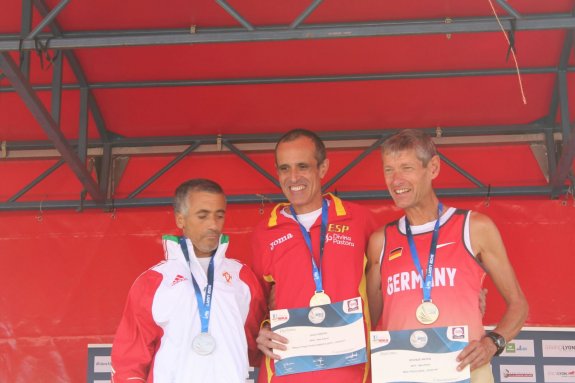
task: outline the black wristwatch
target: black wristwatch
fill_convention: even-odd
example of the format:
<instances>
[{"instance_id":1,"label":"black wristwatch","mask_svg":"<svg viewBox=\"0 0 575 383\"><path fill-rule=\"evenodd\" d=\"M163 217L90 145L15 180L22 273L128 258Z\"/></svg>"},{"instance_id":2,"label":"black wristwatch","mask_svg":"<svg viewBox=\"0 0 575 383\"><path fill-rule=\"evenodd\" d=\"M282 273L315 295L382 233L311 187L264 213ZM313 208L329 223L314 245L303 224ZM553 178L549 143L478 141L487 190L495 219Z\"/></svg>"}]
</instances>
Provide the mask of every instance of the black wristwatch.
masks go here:
<instances>
[{"instance_id":1,"label":"black wristwatch","mask_svg":"<svg viewBox=\"0 0 575 383\"><path fill-rule=\"evenodd\" d=\"M501 335L495 332L491 331L486 334L486 337L490 338L493 342L497 348L497 350L494 356L498 356L505 350L506 342L505 338Z\"/></svg>"}]
</instances>

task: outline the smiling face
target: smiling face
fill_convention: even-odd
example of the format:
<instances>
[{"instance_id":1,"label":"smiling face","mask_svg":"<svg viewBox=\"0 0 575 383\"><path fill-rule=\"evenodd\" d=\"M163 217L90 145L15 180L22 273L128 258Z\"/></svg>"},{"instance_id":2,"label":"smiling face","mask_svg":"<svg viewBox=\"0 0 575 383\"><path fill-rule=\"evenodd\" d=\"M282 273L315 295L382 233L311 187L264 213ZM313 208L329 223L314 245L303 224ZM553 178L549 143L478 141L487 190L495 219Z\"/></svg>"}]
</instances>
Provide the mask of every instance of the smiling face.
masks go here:
<instances>
[{"instance_id":1,"label":"smiling face","mask_svg":"<svg viewBox=\"0 0 575 383\"><path fill-rule=\"evenodd\" d=\"M321 181L325 175L330 162L326 159L319 165L315 155L316 148L313 142L309 137L301 136L291 141L282 142L277 146L276 153L276 165L279 181L283 192L286 197L293 206L297 214L307 213L321 208L322 204L322 200Z\"/></svg>"},{"instance_id":2,"label":"smiling face","mask_svg":"<svg viewBox=\"0 0 575 383\"><path fill-rule=\"evenodd\" d=\"M432 186L432 180L436 178L439 173L440 163L438 155L434 155L425 167L422 161L418 157L415 149L407 149L399 151L384 152L382 156L385 181L389 191L396 205L405 210L415 209L419 208L423 210L430 203L434 202L435 196Z\"/></svg>"},{"instance_id":3,"label":"smiling face","mask_svg":"<svg viewBox=\"0 0 575 383\"><path fill-rule=\"evenodd\" d=\"M176 223L178 228L182 229L183 235L190 239L193 245L196 257L209 257L218 246L220 236L224 222L226 206L226 202L224 194L201 191L189 191L186 197L186 204L187 208L182 212L176 214Z\"/></svg>"}]
</instances>

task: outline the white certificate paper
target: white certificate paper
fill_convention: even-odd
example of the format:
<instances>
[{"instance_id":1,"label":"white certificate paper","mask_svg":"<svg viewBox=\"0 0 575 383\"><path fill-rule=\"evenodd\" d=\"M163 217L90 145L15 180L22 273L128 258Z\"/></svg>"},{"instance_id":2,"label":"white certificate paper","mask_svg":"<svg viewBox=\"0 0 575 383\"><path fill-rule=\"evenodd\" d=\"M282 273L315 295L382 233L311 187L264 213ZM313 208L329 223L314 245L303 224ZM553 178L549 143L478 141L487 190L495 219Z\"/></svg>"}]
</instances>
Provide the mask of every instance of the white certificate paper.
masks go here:
<instances>
[{"instance_id":1,"label":"white certificate paper","mask_svg":"<svg viewBox=\"0 0 575 383\"><path fill-rule=\"evenodd\" d=\"M458 363L455 358L468 343L468 329L466 325L460 326L436 327L413 330L389 331L371 331L370 338L372 372L372 383L422 382L429 383L435 382L470 383L470 370L468 365L463 371L457 371Z\"/></svg>"},{"instance_id":2,"label":"white certificate paper","mask_svg":"<svg viewBox=\"0 0 575 383\"><path fill-rule=\"evenodd\" d=\"M367 361L366 350L366 343L364 327L362 301L358 297L343 301L325 305L304 308L275 310L270 312L271 329L289 340L286 351L274 350L283 359L274 361L276 374L279 376L303 372L323 370L364 363Z\"/></svg>"}]
</instances>

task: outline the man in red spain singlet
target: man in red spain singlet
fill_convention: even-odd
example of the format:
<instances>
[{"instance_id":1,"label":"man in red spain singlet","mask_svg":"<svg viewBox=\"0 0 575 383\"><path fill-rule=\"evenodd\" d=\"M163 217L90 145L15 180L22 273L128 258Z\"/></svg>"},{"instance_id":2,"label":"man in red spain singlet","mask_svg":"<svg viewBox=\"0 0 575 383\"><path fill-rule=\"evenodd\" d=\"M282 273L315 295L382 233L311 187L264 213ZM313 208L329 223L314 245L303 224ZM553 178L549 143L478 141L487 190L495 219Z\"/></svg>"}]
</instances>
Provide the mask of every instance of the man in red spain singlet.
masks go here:
<instances>
[{"instance_id":1,"label":"man in red spain singlet","mask_svg":"<svg viewBox=\"0 0 575 383\"><path fill-rule=\"evenodd\" d=\"M366 296L366 283L364 269L367 261L366 250L369 237L375 228L370 213L361 206L344 201L330 194L322 195L321 182L327 172L329 164L324 144L316 134L308 130L299 129L288 132L280 139L276 147L276 167L281 188L290 204L278 204L268 217L255 228L252 242L253 248L254 271L261 281L268 299L270 309L289 309L316 306L313 299L319 299L319 305L324 304L326 297L333 303L359 297L363 302L364 318L364 329L369 330ZM279 360L278 350L284 350L290 346L287 339L272 331L267 323L261 329L257 339L258 347L266 357L260 368L258 382L263 383L295 383L306 382L359 383L368 381L368 364L362 363L336 368L282 375L276 373L274 360ZM319 269L322 288L318 292L314 267ZM327 213L324 225L323 213Z\"/></svg>"},{"instance_id":2,"label":"man in red spain singlet","mask_svg":"<svg viewBox=\"0 0 575 383\"><path fill-rule=\"evenodd\" d=\"M507 256L503 242L493 221L481 213L442 206L432 187L432 182L440 172L440 160L431 138L421 131L405 130L385 140L382 149L384 178L394 203L406 213L402 218L379 229L370 238L368 250L367 287L371 318L376 330L391 331L466 324L469 330L469 343L457 357L459 371L470 365L472 383L494 382L490 364L491 358L504 350L505 346L520 330L527 316L528 306ZM483 327L479 301L483 280L486 274L490 276L507 304L505 312L493 331L486 334Z\"/></svg>"}]
</instances>

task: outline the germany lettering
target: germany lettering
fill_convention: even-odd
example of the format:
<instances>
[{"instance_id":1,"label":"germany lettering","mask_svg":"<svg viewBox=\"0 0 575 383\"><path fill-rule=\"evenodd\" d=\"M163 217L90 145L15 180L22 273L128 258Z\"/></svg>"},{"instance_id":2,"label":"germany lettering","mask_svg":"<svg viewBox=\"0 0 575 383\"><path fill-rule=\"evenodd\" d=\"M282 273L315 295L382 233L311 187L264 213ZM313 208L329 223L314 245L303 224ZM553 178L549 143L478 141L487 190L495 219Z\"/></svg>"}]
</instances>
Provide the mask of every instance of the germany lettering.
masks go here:
<instances>
[{"instance_id":1,"label":"germany lettering","mask_svg":"<svg viewBox=\"0 0 575 383\"><path fill-rule=\"evenodd\" d=\"M422 289L422 279L418 272L414 270L411 271L399 273L389 276L387 280L387 295L391 296L392 295L399 292L418 289ZM455 286L455 278L457 270L453 268L440 267L442 268L435 268L432 281L432 286L451 287Z\"/></svg>"}]
</instances>

